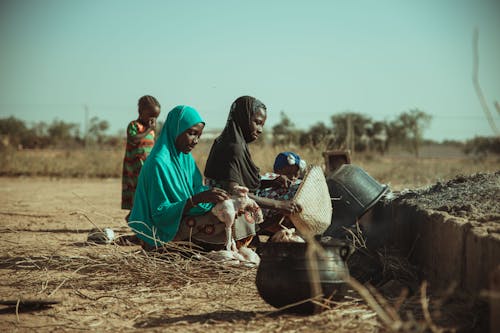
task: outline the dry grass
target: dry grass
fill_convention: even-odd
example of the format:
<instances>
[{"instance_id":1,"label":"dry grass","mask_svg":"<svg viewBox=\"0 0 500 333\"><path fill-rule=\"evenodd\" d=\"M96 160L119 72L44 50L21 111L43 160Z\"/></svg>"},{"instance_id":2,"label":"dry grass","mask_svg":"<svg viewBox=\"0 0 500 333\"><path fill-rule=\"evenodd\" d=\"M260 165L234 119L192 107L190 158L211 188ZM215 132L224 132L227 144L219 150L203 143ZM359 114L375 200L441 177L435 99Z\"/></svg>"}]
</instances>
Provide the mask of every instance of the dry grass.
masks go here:
<instances>
[{"instance_id":1,"label":"dry grass","mask_svg":"<svg viewBox=\"0 0 500 333\"><path fill-rule=\"evenodd\" d=\"M289 315L277 316L278 311L267 309L256 295L253 285L255 269L240 268L215 265L205 258L200 260L184 257L175 252L160 254L145 253L140 250L127 250L114 246L106 246L86 255L72 256L49 255L7 258L0 260L0 267L23 273L23 277L16 276L16 284L24 285L24 293L44 299L61 296L64 311L65 298L79 298L72 301L79 313L69 313L63 317L58 317L54 328L86 329L92 327L109 330L128 328L147 328L176 326L187 331L201 331L206 324L215 331L245 331L249 330L264 331L294 330L305 325L312 331L319 329L329 329L341 332L383 330L376 314L386 313L390 307L388 303L375 307L376 311L368 309L359 298L352 298L345 302L328 304L330 309L318 315L307 317ZM383 315L385 327L403 327L403 321L399 318L396 322ZM374 294L360 285L354 284L364 297ZM40 327L17 322L17 328ZM369 297L369 304L381 301L381 295L376 300ZM153 309L140 305L157 304ZM86 317L84 321L79 320L79 316ZM123 320L119 325L113 320ZM104 310L113 309L112 314ZM14 296L22 299L23 295ZM414 325L422 325L416 321Z\"/></svg>"},{"instance_id":2,"label":"dry grass","mask_svg":"<svg viewBox=\"0 0 500 333\"><path fill-rule=\"evenodd\" d=\"M176 248L169 247L167 254L146 253L139 249L111 245L96 247L87 253L75 256L45 255L18 257L5 256L0 261L0 267L11 272L7 286L23 286L23 292L9 295L12 299L35 296L40 299L58 299L63 301L52 310L44 310L55 318L52 324L33 324L28 321L18 322L13 315L2 324L7 329L20 328L85 330L91 328L110 331L149 328L166 328L183 332L201 332L212 331L223 332L248 331L271 332L292 331L306 327L305 331L316 331L320 329L328 329L340 332L358 331L362 332L377 331L382 329L375 313L357 299L351 299L341 303L330 303L331 309L318 315L308 317L291 315L283 315L263 303L256 292L254 283L256 270L251 268L221 266L201 257L195 259L179 254Z\"/></svg>"},{"instance_id":3,"label":"dry grass","mask_svg":"<svg viewBox=\"0 0 500 333\"><path fill-rule=\"evenodd\" d=\"M3 282L0 288L0 298L13 300L24 299L57 299L62 301L51 308L34 310L21 307L0 307L0 331L70 331L91 330L116 332L135 330L193 332L311 332L324 331L347 332L382 332L393 331L420 332L424 330L444 331L441 327L451 327L465 319L473 323L475 314L463 305L455 312L449 312L450 305L433 296L427 296L425 287L410 297L385 298L372 288L351 284L358 294L352 292L343 303L326 302L327 310L319 314L305 317L278 312L259 297L255 284L256 268L226 267L210 261L195 251L180 252L178 247L169 244L167 253L147 253L137 246L99 245L95 246L83 242L88 231L96 225L111 227L120 234L127 230L122 221L124 214L114 206L113 192L119 197L119 182L92 181L79 186L77 180L54 181L46 179L3 179L2 193L7 193L0 214L3 222L0 237L0 278ZM397 270L406 272L405 263L386 251L385 269L388 276Z\"/></svg>"},{"instance_id":4,"label":"dry grass","mask_svg":"<svg viewBox=\"0 0 500 333\"><path fill-rule=\"evenodd\" d=\"M373 177L382 183L390 184L393 189L424 186L440 181L450 179L459 174L470 174L478 172L492 172L500 170L500 157L494 156L480 160L475 160L462 154L454 148L429 147L422 152L422 158L416 158L403 152L396 152L383 156L371 153L357 154L353 157L352 163L361 166ZM0 176L40 176L63 177L121 177L123 150L81 150L26 150L22 151L10 150L3 151L0 155ZM263 172L271 171L275 156L281 151L292 150L296 151L310 164L324 165L322 149L283 147L267 145L264 149L260 146L251 145L253 159ZM193 153L199 167L203 172L210 147L210 143L202 142Z\"/></svg>"},{"instance_id":5,"label":"dry grass","mask_svg":"<svg viewBox=\"0 0 500 333\"><path fill-rule=\"evenodd\" d=\"M366 287L351 278L348 282L355 292L341 302L323 301L321 306L327 309L319 314L308 316L285 314L264 304L255 290L255 268L235 267L214 263L199 252L167 243L165 253L145 252L141 248L112 245L90 246L85 252L78 255L58 255L51 249L41 249L42 255L18 256L3 256L0 260L0 268L11 277L3 276L7 288L22 286L24 291L2 296L11 299L32 299L34 294L39 300L58 300L62 302L53 309L44 310L45 316L54 317L42 325L20 320L19 312L26 318L26 309L16 309L16 316L7 317L2 326L7 329L68 330L82 330L93 329L112 331L127 329L166 329L187 332L241 332L245 331L264 332L302 331L311 332L326 330L340 332L452 332L452 328L444 328L435 323L436 318L449 327L455 323L447 317L438 318L436 305L440 302L433 301L432 315L425 283L421 286L420 293L408 298L405 293L392 300L388 300L372 287Z\"/></svg>"},{"instance_id":6,"label":"dry grass","mask_svg":"<svg viewBox=\"0 0 500 333\"><path fill-rule=\"evenodd\" d=\"M38 176L61 177L97 177L101 178L114 177L121 177L121 170L122 166L123 152L114 150L87 150L83 149L71 150L4 150L0 152L0 176Z\"/></svg>"}]
</instances>

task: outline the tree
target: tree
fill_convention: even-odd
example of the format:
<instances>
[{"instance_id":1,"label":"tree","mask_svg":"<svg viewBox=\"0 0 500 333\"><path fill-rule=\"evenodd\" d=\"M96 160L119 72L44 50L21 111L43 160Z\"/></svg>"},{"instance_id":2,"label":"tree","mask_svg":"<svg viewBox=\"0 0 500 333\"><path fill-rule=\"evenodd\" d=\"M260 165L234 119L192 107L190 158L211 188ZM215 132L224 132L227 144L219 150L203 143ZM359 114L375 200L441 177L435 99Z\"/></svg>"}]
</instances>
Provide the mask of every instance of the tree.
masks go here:
<instances>
[{"instance_id":1,"label":"tree","mask_svg":"<svg viewBox=\"0 0 500 333\"><path fill-rule=\"evenodd\" d=\"M100 121L98 117L92 117L89 122L88 139L93 142L95 142L99 144L103 143L105 138L105 133L109 127L109 123L105 120L101 120Z\"/></svg>"},{"instance_id":2,"label":"tree","mask_svg":"<svg viewBox=\"0 0 500 333\"><path fill-rule=\"evenodd\" d=\"M299 138L299 131L295 127L295 125L285 113L284 111L280 111L280 122L272 127L272 131L273 143L275 145L289 145L292 143L297 143Z\"/></svg>"},{"instance_id":3,"label":"tree","mask_svg":"<svg viewBox=\"0 0 500 333\"><path fill-rule=\"evenodd\" d=\"M401 113L392 125L395 130L395 135L400 137L400 139L407 143L408 146L418 159L419 155L419 151L423 140L423 131L429 126L432 119L432 116L418 109L412 109L407 112Z\"/></svg>"},{"instance_id":4,"label":"tree","mask_svg":"<svg viewBox=\"0 0 500 333\"><path fill-rule=\"evenodd\" d=\"M345 146L349 148L353 148L356 150L363 150L367 148L369 139L367 135L367 129L372 126L372 119L369 117L359 113L349 111L334 115L331 118L335 139L335 143L340 146ZM349 143L353 141L354 147L349 147L352 145ZM349 123L352 127L352 131L349 130Z\"/></svg>"},{"instance_id":5,"label":"tree","mask_svg":"<svg viewBox=\"0 0 500 333\"><path fill-rule=\"evenodd\" d=\"M2 145L8 146L12 146L16 147L22 144L23 138L26 134L27 128L23 121L11 116L11 117L0 119L0 135L3 143Z\"/></svg>"},{"instance_id":6,"label":"tree","mask_svg":"<svg viewBox=\"0 0 500 333\"><path fill-rule=\"evenodd\" d=\"M500 137L496 136L497 137L491 136L493 137L475 137L466 141L463 150L467 155L471 154L480 159L486 158L489 154L500 155Z\"/></svg>"},{"instance_id":7,"label":"tree","mask_svg":"<svg viewBox=\"0 0 500 333\"><path fill-rule=\"evenodd\" d=\"M23 121L11 116L11 117L0 119L0 134L5 135L18 135L22 133L27 130L25 123Z\"/></svg>"},{"instance_id":8,"label":"tree","mask_svg":"<svg viewBox=\"0 0 500 333\"><path fill-rule=\"evenodd\" d=\"M388 132L387 128L388 126L385 121L374 121L371 125L366 128L366 134L369 139L368 145L368 149L376 151L382 154L382 155L387 151L388 147Z\"/></svg>"},{"instance_id":9,"label":"tree","mask_svg":"<svg viewBox=\"0 0 500 333\"><path fill-rule=\"evenodd\" d=\"M310 146L316 147L323 143L324 149L328 149L332 146L334 142L334 138L332 129L328 127L322 122L319 122L314 125L310 127L308 131L301 133L299 141L301 146L312 145Z\"/></svg>"},{"instance_id":10,"label":"tree","mask_svg":"<svg viewBox=\"0 0 500 333\"><path fill-rule=\"evenodd\" d=\"M407 141L407 133L401 122L397 119L391 121L387 123L388 146L392 146L397 143L397 144L401 144Z\"/></svg>"},{"instance_id":11,"label":"tree","mask_svg":"<svg viewBox=\"0 0 500 333\"><path fill-rule=\"evenodd\" d=\"M58 120L54 120L47 129L47 132L49 136L49 140L52 145L62 145L62 144L66 145L70 142L74 142L77 137L77 133L78 125L73 123L66 123L63 121Z\"/></svg>"},{"instance_id":12,"label":"tree","mask_svg":"<svg viewBox=\"0 0 500 333\"><path fill-rule=\"evenodd\" d=\"M48 128L48 124L42 121L41 122L33 123L31 127L23 138L22 143L23 147L28 148L44 148L49 145Z\"/></svg>"}]
</instances>

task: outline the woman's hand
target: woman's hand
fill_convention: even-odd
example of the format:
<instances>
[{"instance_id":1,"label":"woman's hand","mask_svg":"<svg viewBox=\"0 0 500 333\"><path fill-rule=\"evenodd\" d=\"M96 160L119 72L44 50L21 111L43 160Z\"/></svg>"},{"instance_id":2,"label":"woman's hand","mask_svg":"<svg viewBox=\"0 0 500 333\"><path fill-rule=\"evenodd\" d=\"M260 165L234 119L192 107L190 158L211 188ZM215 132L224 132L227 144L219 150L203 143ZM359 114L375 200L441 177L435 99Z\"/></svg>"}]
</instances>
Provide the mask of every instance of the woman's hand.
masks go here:
<instances>
[{"instance_id":1,"label":"woman's hand","mask_svg":"<svg viewBox=\"0 0 500 333\"><path fill-rule=\"evenodd\" d=\"M206 191L193 195L191 199L193 204L196 205L200 203L215 203L226 200L230 198L229 194L225 191L221 189L217 188L213 188Z\"/></svg>"},{"instance_id":2,"label":"woman's hand","mask_svg":"<svg viewBox=\"0 0 500 333\"><path fill-rule=\"evenodd\" d=\"M303 211L302 210L302 206L299 204L292 201L279 201L279 204L276 208L281 214L285 215L289 215Z\"/></svg>"}]
</instances>

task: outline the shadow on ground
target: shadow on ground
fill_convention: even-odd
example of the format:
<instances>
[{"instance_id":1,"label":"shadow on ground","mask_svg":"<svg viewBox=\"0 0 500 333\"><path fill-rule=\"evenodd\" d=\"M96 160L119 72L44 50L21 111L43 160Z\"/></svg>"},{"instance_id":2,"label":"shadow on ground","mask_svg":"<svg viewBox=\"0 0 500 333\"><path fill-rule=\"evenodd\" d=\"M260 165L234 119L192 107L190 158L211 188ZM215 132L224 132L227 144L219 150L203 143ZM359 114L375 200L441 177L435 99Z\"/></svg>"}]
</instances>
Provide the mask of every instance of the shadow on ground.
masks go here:
<instances>
[{"instance_id":1,"label":"shadow on ground","mask_svg":"<svg viewBox=\"0 0 500 333\"><path fill-rule=\"evenodd\" d=\"M232 323L236 321L249 321L253 319L258 315L265 314L266 312L243 311L237 310L233 310L229 311L215 311L210 313L206 313L189 315L185 315L174 317L158 316L147 318L138 322L133 326L136 328L150 328L179 323L183 322L188 324L201 323L199 324L210 323Z\"/></svg>"}]
</instances>

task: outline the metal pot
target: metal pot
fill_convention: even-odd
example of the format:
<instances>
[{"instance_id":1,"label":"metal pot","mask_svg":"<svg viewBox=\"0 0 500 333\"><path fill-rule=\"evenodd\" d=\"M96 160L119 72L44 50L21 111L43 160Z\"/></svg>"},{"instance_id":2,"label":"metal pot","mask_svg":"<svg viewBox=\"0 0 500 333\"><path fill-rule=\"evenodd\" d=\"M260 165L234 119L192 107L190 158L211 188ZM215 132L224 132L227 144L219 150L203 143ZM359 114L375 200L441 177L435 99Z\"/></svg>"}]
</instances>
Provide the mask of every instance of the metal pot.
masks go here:
<instances>
[{"instance_id":1,"label":"metal pot","mask_svg":"<svg viewBox=\"0 0 500 333\"><path fill-rule=\"evenodd\" d=\"M256 284L260 296L269 304L277 308L280 308L312 298L311 285L306 253L308 243L266 243L256 250L262 259L257 271ZM317 259L319 280L324 298L339 300L345 295L345 278L349 273L345 262L350 252L350 247L345 243L325 236L320 242L326 255ZM310 314L318 312L323 308L311 302L305 302L298 305L289 307L286 311L295 313Z\"/></svg>"},{"instance_id":2,"label":"metal pot","mask_svg":"<svg viewBox=\"0 0 500 333\"><path fill-rule=\"evenodd\" d=\"M344 164L326 179L333 206L332 222L330 226L324 234L333 236L339 230L354 223L380 200L388 189L388 185L383 185L379 183L361 168L355 165L349 164Z\"/></svg>"}]
</instances>

